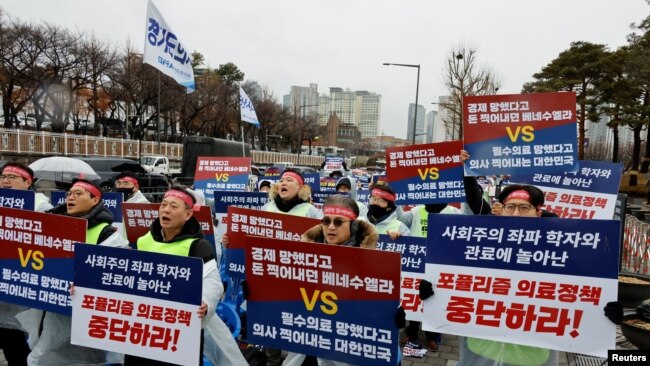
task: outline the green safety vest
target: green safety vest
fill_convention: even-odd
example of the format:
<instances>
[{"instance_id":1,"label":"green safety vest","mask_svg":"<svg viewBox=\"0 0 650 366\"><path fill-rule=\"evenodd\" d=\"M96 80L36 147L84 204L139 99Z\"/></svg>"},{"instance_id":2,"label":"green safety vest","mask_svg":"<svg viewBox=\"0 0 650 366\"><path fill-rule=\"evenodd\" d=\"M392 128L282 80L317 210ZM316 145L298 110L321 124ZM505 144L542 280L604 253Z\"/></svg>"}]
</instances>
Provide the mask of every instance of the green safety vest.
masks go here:
<instances>
[{"instance_id":1,"label":"green safety vest","mask_svg":"<svg viewBox=\"0 0 650 366\"><path fill-rule=\"evenodd\" d=\"M279 210L275 204L274 201L273 203L268 206L267 206L266 210L267 212L271 212L291 215L296 216L307 217L307 215L311 206L311 205L307 203L303 203L298 205L294 207L288 212L284 212Z\"/></svg>"},{"instance_id":2,"label":"green safety vest","mask_svg":"<svg viewBox=\"0 0 650 366\"><path fill-rule=\"evenodd\" d=\"M417 217L414 213L413 221L410 230L410 235L418 237L426 237L428 228L428 213L425 206L421 206L418 211L419 215Z\"/></svg>"},{"instance_id":3,"label":"green safety vest","mask_svg":"<svg viewBox=\"0 0 650 366\"><path fill-rule=\"evenodd\" d=\"M377 228L377 226L375 226L376 230L377 230L378 234L387 234L388 231L395 232L399 232L401 224L401 221L397 220L398 219L393 219L386 227L382 228Z\"/></svg>"},{"instance_id":4,"label":"green safety vest","mask_svg":"<svg viewBox=\"0 0 650 366\"><path fill-rule=\"evenodd\" d=\"M99 237L102 231L105 227L110 225L107 223L101 223L99 224L94 226L94 227L87 229L86 236L86 240L85 242L89 244L98 244Z\"/></svg>"},{"instance_id":5,"label":"green safety vest","mask_svg":"<svg viewBox=\"0 0 650 366\"><path fill-rule=\"evenodd\" d=\"M137 240L137 250L182 256L189 256L191 244L198 238L189 238L174 242L159 242L155 240L150 232L149 232Z\"/></svg>"},{"instance_id":6,"label":"green safety vest","mask_svg":"<svg viewBox=\"0 0 650 366\"><path fill-rule=\"evenodd\" d=\"M473 353L485 358L508 364L520 366L540 366L545 364L549 358L550 354L550 350L536 347L506 343L502 342L475 338L467 338L467 346Z\"/></svg>"}]
</instances>

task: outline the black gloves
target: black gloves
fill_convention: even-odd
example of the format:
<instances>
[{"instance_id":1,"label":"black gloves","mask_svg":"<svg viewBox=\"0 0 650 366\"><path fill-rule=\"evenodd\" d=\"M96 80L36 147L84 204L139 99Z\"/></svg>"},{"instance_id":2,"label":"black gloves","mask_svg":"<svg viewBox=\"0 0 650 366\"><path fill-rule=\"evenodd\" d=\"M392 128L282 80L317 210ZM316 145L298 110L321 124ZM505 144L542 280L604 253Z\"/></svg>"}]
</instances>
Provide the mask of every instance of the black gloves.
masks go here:
<instances>
[{"instance_id":1,"label":"black gloves","mask_svg":"<svg viewBox=\"0 0 650 366\"><path fill-rule=\"evenodd\" d=\"M249 290L246 279L241 282L242 291L243 295L243 298L246 300L248 298L249 294Z\"/></svg>"},{"instance_id":2,"label":"black gloves","mask_svg":"<svg viewBox=\"0 0 650 366\"><path fill-rule=\"evenodd\" d=\"M432 283L426 280L422 279L420 282L419 289L419 295L421 300L424 300L434 295L434 291L432 285Z\"/></svg>"},{"instance_id":3,"label":"black gloves","mask_svg":"<svg viewBox=\"0 0 650 366\"><path fill-rule=\"evenodd\" d=\"M395 324L398 329L403 328L406 326L406 314L402 306L399 306L397 310L394 317Z\"/></svg>"},{"instance_id":4,"label":"black gloves","mask_svg":"<svg viewBox=\"0 0 650 366\"><path fill-rule=\"evenodd\" d=\"M611 321L617 325L621 324L623 320L623 307L621 303L617 301L613 302L608 302L604 309L605 316Z\"/></svg>"}]
</instances>

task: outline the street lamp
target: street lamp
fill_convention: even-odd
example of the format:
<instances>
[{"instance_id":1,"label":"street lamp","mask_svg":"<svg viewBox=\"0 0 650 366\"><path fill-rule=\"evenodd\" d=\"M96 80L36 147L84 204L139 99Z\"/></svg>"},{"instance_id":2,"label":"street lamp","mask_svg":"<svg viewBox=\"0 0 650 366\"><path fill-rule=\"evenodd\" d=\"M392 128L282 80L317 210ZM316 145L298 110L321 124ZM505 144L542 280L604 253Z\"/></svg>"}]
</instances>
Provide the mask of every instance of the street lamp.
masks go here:
<instances>
[{"instance_id":1,"label":"street lamp","mask_svg":"<svg viewBox=\"0 0 650 366\"><path fill-rule=\"evenodd\" d=\"M418 102L419 88L420 66L419 64L415 65L416 64L407 64L387 63L383 63L384 66L395 66L410 67L417 68L417 74L416 91L415 104L414 119L413 132L411 138L413 144L415 144L416 135L417 119Z\"/></svg>"}]
</instances>

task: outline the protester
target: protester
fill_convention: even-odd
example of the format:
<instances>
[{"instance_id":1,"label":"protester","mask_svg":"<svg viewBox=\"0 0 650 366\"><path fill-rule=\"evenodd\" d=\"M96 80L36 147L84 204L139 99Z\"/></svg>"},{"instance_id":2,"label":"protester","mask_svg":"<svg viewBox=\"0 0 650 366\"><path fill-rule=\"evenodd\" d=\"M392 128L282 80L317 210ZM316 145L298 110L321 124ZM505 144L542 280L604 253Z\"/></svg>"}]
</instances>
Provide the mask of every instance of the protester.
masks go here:
<instances>
[{"instance_id":1,"label":"protester","mask_svg":"<svg viewBox=\"0 0 650 366\"><path fill-rule=\"evenodd\" d=\"M410 236L423 237L427 236L428 221L430 213L439 214L461 214L460 210L445 203L427 204L416 206L407 212L400 212L399 220L409 227ZM405 329L405 336L400 339L400 345L403 346L410 342L419 347L418 335L421 322L415 321L409 321L409 325ZM439 349L436 339L440 336L439 333L434 332L424 331L427 344L427 349L432 352L437 352Z\"/></svg>"},{"instance_id":2,"label":"protester","mask_svg":"<svg viewBox=\"0 0 650 366\"><path fill-rule=\"evenodd\" d=\"M29 341L32 351L27 358L29 366L88 365L95 365L102 366L106 364L106 351L70 344L71 322L70 316L32 309L18 315L19 320L29 333ZM80 218L87 220L86 243L115 247L126 248L129 244L117 231L112 225L113 215L109 209L104 206L101 188L85 179L74 180L66 195L66 201L46 212Z\"/></svg>"},{"instance_id":3,"label":"protester","mask_svg":"<svg viewBox=\"0 0 650 366\"><path fill-rule=\"evenodd\" d=\"M304 179L299 171L289 168L284 170L278 183L274 184L269 191L269 200L262 210L269 212L285 213L290 215L314 218L319 218L323 215L319 210L309 203L311 198L311 190L308 184L306 185Z\"/></svg>"},{"instance_id":4,"label":"protester","mask_svg":"<svg viewBox=\"0 0 650 366\"><path fill-rule=\"evenodd\" d=\"M159 209L158 218L154 220L148 233L138 239L136 246L137 250L167 254L200 258L203 262L202 302L197 312L203 329L214 315L218 299L224 291L221 283L212 245L205 239L199 221L192 215L196 200L188 191L180 187L172 187L165 194ZM137 366L170 365L169 363L126 354L124 362L124 366ZM204 364L202 355L203 349L203 330L201 336L200 365Z\"/></svg>"},{"instance_id":5,"label":"protester","mask_svg":"<svg viewBox=\"0 0 650 366\"><path fill-rule=\"evenodd\" d=\"M33 190L34 174L33 170L26 165L18 162L7 162L2 168L2 174L0 177L0 188L5 188L25 190ZM44 212L52 208L52 207L47 196L42 193L35 193L35 212Z\"/></svg>"},{"instance_id":6,"label":"protester","mask_svg":"<svg viewBox=\"0 0 650 366\"><path fill-rule=\"evenodd\" d=\"M258 187L258 191L261 192L265 192L265 193L269 191L271 187L272 183L271 181L266 179L263 179L259 181Z\"/></svg>"},{"instance_id":7,"label":"protester","mask_svg":"<svg viewBox=\"0 0 650 366\"><path fill-rule=\"evenodd\" d=\"M359 219L366 220L367 218L367 213L368 209L366 205L361 202L357 200L357 194L358 186L355 179L351 177L343 177L338 180L335 187L337 192L341 193L345 193L349 194L351 198L355 201L359 209Z\"/></svg>"},{"instance_id":8,"label":"protester","mask_svg":"<svg viewBox=\"0 0 650 366\"><path fill-rule=\"evenodd\" d=\"M368 208L367 218L370 223L374 225L379 234L390 234L394 238L396 234L403 235L409 235L409 228L397 219L397 208L395 204L396 198L395 192L385 183L371 185L371 195L369 201L370 204Z\"/></svg>"},{"instance_id":9,"label":"protester","mask_svg":"<svg viewBox=\"0 0 650 366\"><path fill-rule=\"evenodd\" d=\"M132 172L125 171L121 173L116 177L115 184L116 191L121 192L124 196L124 202L131 203L147 203L151 202L144 196L140 190L140 185L138 177Z\"/></svg>"},{"instance_id":10,"label":"protester","mask_svg":"<svg viewBox=\"0 0 650 366\"><path fill-rule=\"evenodd\" d=\"M335 195L327 198L323 207L324 216L319 224L306 231L302 236L301 241L370 249L376 249L378 238L378 233L372 225L365 221L359 220L359 212L357 204L352 198L342 195ZM297 366L314 363L311 356L289 352L282 366ZM332 360L317 358L318 366L344 366L349 364ZM399 308L395 317L396 327L404 327L404 310Z\"/></svg>"},{"instance_id":11,"label":"protester","mask_svg":"<svg viewBox=\"0 0 650 366\"><path fill-rule=\"evenodd\" d=\"M0 302L0 348L3 350L5 358L9 366L18 366L27 365L27 359L30 349L26 339L26 335L19 322L15 317L18 313L28 310L28 308L22 306ZM34 172L27 165L17 162L8 162L1 168L0 183L0 188L5 188L21 190L31 190L34 177ZM35 211L42 212L52 208L47 197L41 193L36 193L35 198Z\"/></svg>"}]
</instances>

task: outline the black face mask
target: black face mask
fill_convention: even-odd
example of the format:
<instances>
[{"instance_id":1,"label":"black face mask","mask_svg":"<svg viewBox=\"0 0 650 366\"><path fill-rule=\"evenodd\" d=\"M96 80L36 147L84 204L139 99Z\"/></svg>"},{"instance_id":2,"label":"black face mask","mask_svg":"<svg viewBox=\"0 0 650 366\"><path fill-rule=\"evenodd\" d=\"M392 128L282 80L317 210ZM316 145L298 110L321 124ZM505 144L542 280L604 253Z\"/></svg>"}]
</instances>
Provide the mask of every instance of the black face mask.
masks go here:
<instances>
[{"instance_id":1,"label":"black face mask","mask_svg":"<svg viewBox=\"0 0 650 366\"><path fill-rule=\"evenodd\" d=\"M124 198L126 200L132 196L134 192L134 188L116 188L116 191L124 194Z\"/></svg>"},{"instance_id":2,"label":"black face mask","mask_svg":"<svg viewBox=\"0 0 650 366\"><path fill-rule=\"evenodd\" d=\"M443 209L447 207L447 204L445 203L441 203L443 204L425 204L425 208L428 213L440 213Z\"/></svg>"},{"instance_id":3,"label":"black face mask","mask_svg":"<svg viewBox=\"0 0 650 366\"><path fill-rule=\"evenodd\" d=\"M372 223L373 218L376 223L378 218L379 219L385 216L390 213L392 210L391 206L384 208L374 204L372 204L368 206L368 212L367 216L368 216Z\"/></svg>"}]
</instances>

